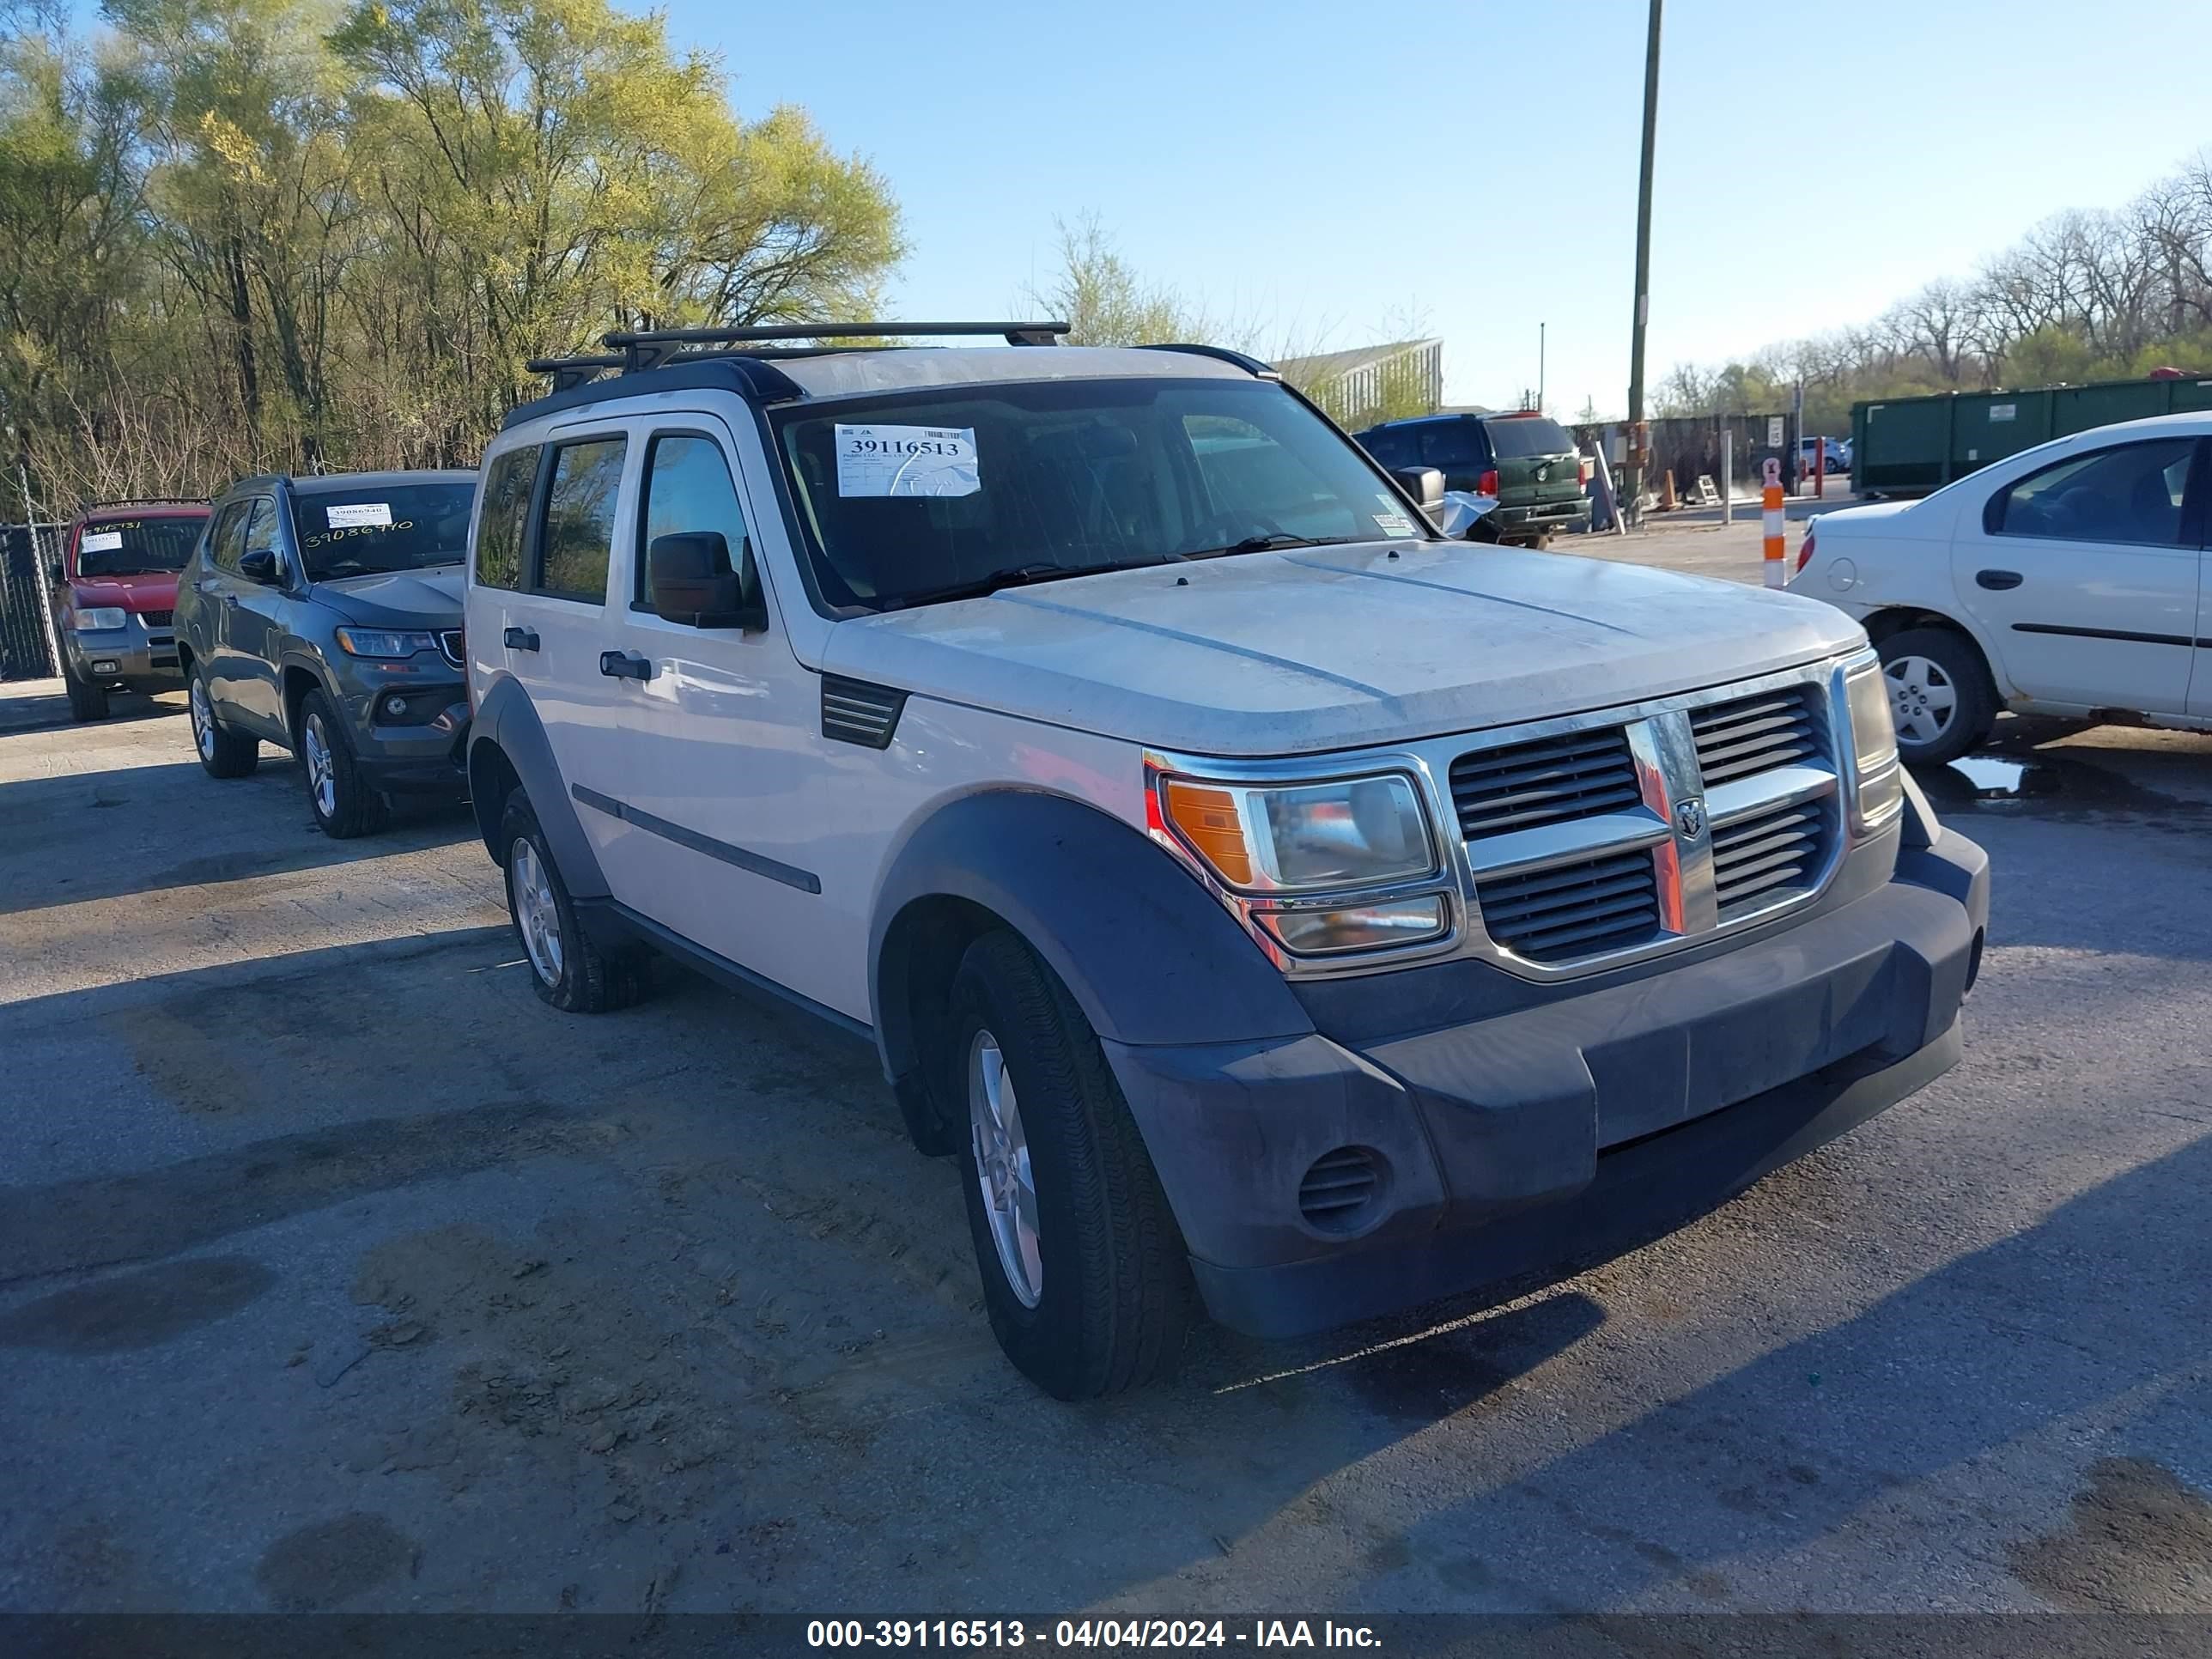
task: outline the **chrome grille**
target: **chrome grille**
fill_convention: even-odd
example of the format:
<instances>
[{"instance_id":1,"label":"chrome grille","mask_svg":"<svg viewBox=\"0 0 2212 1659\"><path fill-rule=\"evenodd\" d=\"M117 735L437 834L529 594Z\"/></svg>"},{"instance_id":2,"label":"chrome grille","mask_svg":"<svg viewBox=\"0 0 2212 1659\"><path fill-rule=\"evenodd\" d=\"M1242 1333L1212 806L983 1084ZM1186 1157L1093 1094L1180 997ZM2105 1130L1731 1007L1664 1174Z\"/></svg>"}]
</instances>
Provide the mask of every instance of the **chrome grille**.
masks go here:
<instances>
[{"instance_id":1,"label":"chrome grille","mask_svg":"<svg viewBox=\"0 0 2212 1659\"><path fill-rule=\"evenodd\" d=\"M1812 885L1825 860L1828 811L1823 801L1810 801L1787 805L1744 817L1714 829L1712 838L1716 892L1723 921L1783 890Z\"/></svg>"},{"instance_id":2,"label":"chrome grille","mask_svg":"<svg viewBox=\"0 0 2212 1659\"><path fill-rule=\"evenodd\" d=\"M1451 765L1449 783L1462 835L1470 840L1633 809L1641 799L1635 766L1624 729L1615 726L1583 731L1461 755Z\"/></svg>"},{"instance_id":3,"label":"chrome grille","mask_svg":"<svg viewBox=\"0 0 2212 1659\"><path fill-rule=\"evenodd\" d=\"M144 610L138 613L142 623L149 630L156 629L168 629L173 625L173 610Z\"/></svg>"},{"instance_id":4,"label":"chrome grille","mask_svg":"<svg viewBox=\"0 0 2212 1659\"><path fill-rule=\"evenodd\" d=\"M1553 963L1635 945L1654 939L1660 927L1661 909L1653 855L1647 848L1543 868L1526 873L1491 877L1477 882L1477 896L1485 927L1492 941L1533 962Z\"/></svg>"},{"instance_id":5,"label":"chrome grille","mask_svg":"<svg viewBox=\"0 0 2212 1659\"><path fill-rule=\"evenodd\" d=\"M1699 766L1706 789L1737 778L1811 760L1821 752L1821 727L1808 687L1793 685L1691 710L1690 719Z\"/></svg>"}]
</instances>

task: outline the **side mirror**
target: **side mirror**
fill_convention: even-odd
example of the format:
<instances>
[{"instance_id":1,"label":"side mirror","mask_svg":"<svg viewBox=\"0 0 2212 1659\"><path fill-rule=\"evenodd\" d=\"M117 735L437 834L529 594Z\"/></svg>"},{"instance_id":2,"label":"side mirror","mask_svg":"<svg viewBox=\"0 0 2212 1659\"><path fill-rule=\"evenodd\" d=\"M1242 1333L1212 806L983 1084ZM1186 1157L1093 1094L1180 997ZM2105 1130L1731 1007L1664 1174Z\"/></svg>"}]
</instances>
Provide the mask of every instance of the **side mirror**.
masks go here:
<instances>
[{"instance_id":1,"label":"side mirror","mask_svg":"<svg viewBox=\"0 0 2212 1659\"><path fill-rule=\"evenodd\" d=\"M647 551L653 612L665 619L694 627L760 631L768 626L765 604L757 592L748 596L740 569L733 566L726 538L719 532L675 532L653 538ZM750 556L749 544L741 544L738 560L749 566Z\"/></svg>"},{"instance_id":2,"label":"side mirror","mask_svg":"<svg viewBox=\"0 0 2212 1659\"><path fill-rule=\"evenodd\" d=\"M274 586L280 580L281 568L276 555L273 550L263 549L246 552L240 557L238 567L239 574L246 580L263 585Z\"/></svg>"},{"instance_id":3,"label":"side mirror","mask_svg":"<svg viewBox=\"0 0 2212 1659\"><path fill-rule=\"evenodd\" d=\"M1445 492L1445 477L1442 471L1429 467L1405 467L1393 470L1392 476L1424 509L1432 514L1442 506Z\"/></svg>"}]
</instances>

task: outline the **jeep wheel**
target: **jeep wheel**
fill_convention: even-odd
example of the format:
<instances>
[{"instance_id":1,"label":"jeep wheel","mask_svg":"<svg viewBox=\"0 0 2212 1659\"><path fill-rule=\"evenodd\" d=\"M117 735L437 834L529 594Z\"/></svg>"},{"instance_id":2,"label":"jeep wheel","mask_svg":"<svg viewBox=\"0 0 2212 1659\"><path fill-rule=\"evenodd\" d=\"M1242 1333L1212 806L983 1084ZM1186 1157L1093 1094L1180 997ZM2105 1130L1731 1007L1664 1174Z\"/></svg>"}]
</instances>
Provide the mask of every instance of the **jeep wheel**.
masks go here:
<instances>
[{"instance_id":1,"label":"jeep wheel","mask_svg":"<svg viewBox=\"0 0 2212 1659\"><path fill-rule=\"evenodd\" d=\"M108 693L104 686L80 678L64 662L64 676L72 720L80 722L106 719L110 712Z\"/></svg>"},{"instance_id":2,"label":"jeep wheel","mask_svg":"<svg viewBox=\"0 0 2212 1659\"><path fill-rule=\"evenodd\" d=\"M1946 627L1907 629L1884 640L1878 647L1890 696L1899 757L1908 764L1945 764L1984 739L1995 720L1995 699L1986 665L1972 641Z\"/></svg>"},{"instance_id":3,"label":"jeep wheel","mask_svg":"<svg viewBox=\"0 0 2212 1659\"><path fill-rule=\"evenodd\" d=\"M1139 1135L1089 1024L1063 986L1016 936L1003 931L984 935L968 948L951 988L953 1098L965 1105L970 1148L959 1164L988 1316L995 1335L1015 1365L1048 1393L1067 1401L1115 1393L1147 1382L1174 1364L1189 1322L1193 1295L1181 1236Z\"/></svg>"},{"instance_id":4,"label":"jeep wheel","mask_svg":"<svg viewBox=\"0 0 2212 1659\"><path fill-rule=\"evenodd\" d=\"M189 717L195 749L203 767L213 777L232 779L251 775L258 768L259 743L249 734L234 732L221 725L214 714L204 668L197 666L192 671L188 696Z\"/></svg>"},{"instance_id":5,"label":"jeep wheel","mask_svg":"<svg viewBox=\"0 0 2212 1659\"><path fill-rule=\"evenodd\" d=\"M597 1013L616 1010L636 1003L644 991L646 961L641 951L604 952L584 930L526 797L518 789L508 797L499 830L505 848L505 875L511 922L529 960L536 994L551 1006L567 1012Z\"/></svg>"},{"instance_id":6,"label":"jeep wheel","mask_svg":"<svg viewBox=\"0 0 2212 1659\"><path fill-rule=\"evenodd\" d=\"M328 696L319 689L309 691L301 703L299 715L299 754L312 809L319 829L334 839L353 838L381 829L388 818L388 802L362 776Z\"/></svg>"}]
</instances>

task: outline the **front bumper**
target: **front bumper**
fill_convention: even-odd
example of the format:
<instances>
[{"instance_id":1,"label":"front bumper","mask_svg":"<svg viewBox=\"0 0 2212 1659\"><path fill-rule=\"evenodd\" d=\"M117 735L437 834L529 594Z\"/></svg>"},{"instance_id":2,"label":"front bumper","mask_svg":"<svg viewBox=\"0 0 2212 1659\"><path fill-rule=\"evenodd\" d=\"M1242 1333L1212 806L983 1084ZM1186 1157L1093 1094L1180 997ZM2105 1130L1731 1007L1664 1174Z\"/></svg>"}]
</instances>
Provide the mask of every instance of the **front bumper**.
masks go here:
<instances>
[{"instance_id":1,"label":"front bumper","mask_svg":"<svg viewBox=\"0 0 2212 1659\"><path fill-rule=\"evenodd\" d=\"M1977 846L1946 831L1929 847L1901 850L1895 878L1854 901L1733 951L1620 983L1412 1035L1353 1044L1316 1034L1267 1042L1176 1048L1104 1044L1183 1231L1199 1287L1217 1321L1254 1335L1282 1336L1328 1328L1637 1242L1690 1218L1921 1088L1959 1058L1958 1010L1979 963L1988 910L1987 860ZM1374 1176L1359 1207L1310 1221L1300 1192L1321 1159L1341 1200L1346 1167Z\"/></svg>"},{"instance_id":2,"label":"front bumper","mask_svg":"<svg viewBox=\"0 0 2212 1659\"><path fill-rule=\"evenodd\" d=\"M101 685L125 684L134 690L164 690L183 686L184 680L171 627L149 628L134 613L125 628L89 631L64 630L61 637L70 672L81 680Z\"/></svg>"},{"instance_id":3,"label":"front bumper","mask_svg":"<svg viewBox=\"0 0 2212 1659\"><path fill-rule=\"evenodd\" d=\"M395 678L369 691L348 697L347 707L356 765L370 787L388 793L462 794L466 791L465 758L471 713L465 684ZM386 712L386 700L396 696L410 704L410 712L397 718Z\"/></svg>"}]
</instances>

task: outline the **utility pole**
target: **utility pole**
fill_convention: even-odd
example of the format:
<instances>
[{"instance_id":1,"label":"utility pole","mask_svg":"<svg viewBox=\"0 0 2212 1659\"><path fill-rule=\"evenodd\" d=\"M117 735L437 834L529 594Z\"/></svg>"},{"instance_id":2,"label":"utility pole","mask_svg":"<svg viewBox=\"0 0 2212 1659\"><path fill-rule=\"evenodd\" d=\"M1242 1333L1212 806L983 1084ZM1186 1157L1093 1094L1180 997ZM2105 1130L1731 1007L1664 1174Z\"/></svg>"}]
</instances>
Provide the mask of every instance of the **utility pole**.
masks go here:
<instances>
[{"instance_id":1,"label":"utility pole","mask_svg":"<svg viewBox=\"0 0 2212 1659\"><path fill-rule=\"evenodd\" d=\"M1662 0L1650 0L1635 258L1635 292L1629 389L1629 460L1625 471L1626 498L1629 514L1635 514L1643 486L1642 469L1636 447L1644 416L1644 354L1649 312L1650 240L1660 56Z\"/></svg>"},{"instance_id":2,"label":"utility pole","mask_svg":"<svg viewBox=\"0 0 2212 1659\"><path fill-rule=\"evenodd\" d=\"M1545 405L1546 365L1546 331L1548 325L1540 320L1540 366L1536 406L1537 411L1540 415L1543 413Z\"/></svg>"}]
</instances>

